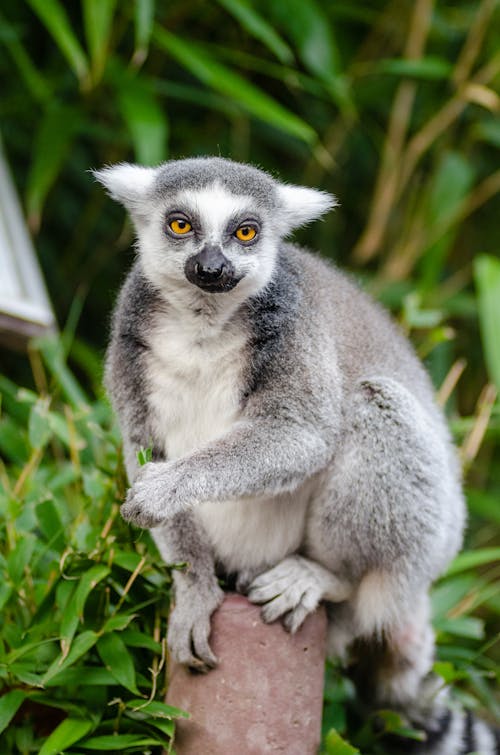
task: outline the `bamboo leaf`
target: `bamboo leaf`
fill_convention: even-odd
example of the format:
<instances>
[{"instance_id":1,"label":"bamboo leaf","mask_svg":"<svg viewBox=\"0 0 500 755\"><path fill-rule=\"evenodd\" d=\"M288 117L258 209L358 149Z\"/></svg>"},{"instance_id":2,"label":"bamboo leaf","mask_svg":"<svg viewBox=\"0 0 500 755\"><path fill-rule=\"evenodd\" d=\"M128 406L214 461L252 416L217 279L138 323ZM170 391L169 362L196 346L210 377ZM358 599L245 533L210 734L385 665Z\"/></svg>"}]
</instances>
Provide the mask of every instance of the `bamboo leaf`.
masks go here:
<instances>
[{"instance_id":1,"label":"bamboo leaf","mask_svg":"<svg viewBox=\"0 0 500 755\"><path fill-rule=\"evenodd\" d=\"M35 137L32 159L27 184L27 206L30 225L35 230L39 228L41 214L47 194L59 175L75 135L79 122L79 116L74 109L57 104L46 111Z\"/></svg>"},{"instance_id":2,"label":"bamboo leaf","mask_svg":"<svg viewBox=\"0 0 500 755\"><path fill-rule=\"evenodd\" d=\"M46 540L51 543L52 547L62 552L65 545L65 540L63 536L64 526L57 508L53 500L47 499L36 506L36 514L40 529Z\"/></svg>"},{"instance_id":3,"label":"bamboo leaf","mask_svg":"<svg viewBox=\"0 0 500 755\"><path fill-rule=\"evenodd\" d=\"M293 63L294 57L292 50L290 48L278 34L273 27L246 2L242 0L218 0L219 4L223 6L228 12L236 18L247 32L260 41L273 52L278 59L283 63L288 64Z\"/></svg>"},{"instance_id":4,"label":"bamboo leaf","mask_svg":"<svg viewBox=\"0 0 500 755\"><path fill-rule=\"evenodd\" d=\"M262 91L228 68L216 61L197 46L180 38L157 26L154 33L154 38L157 44L172 55L178 62L195 76L208 86L230 98L247 112L267 123L310 144L314 143L317 139L317 135L307 123L272 99Z\"/></svg>"},{"instance_id":5,"label":"bamboo leaf","mask_svg":"<svg viewBox=\"0 0 500 755\"><path fill-rule=\"evenodd\" d=\"M80 744L82 748L90 750L107 751L118 752L125 748L130 748L145 747L164 744L163 739L150 737L140 734L117 734L115 735L106 735L91 737Z\"/></svg>"},{"instance_id":6,"label":"bamboo leaf","mask_svg":"<svg viewBox=\"0 0 500 755\"><path fill-rule=\"evenodd\" d=\"M286 31L297 47L300 56L306 67L320 79L329 79L340 72L340 56L334 36L332 24L320 4L313 0L306 2L299 0L287 0L287 3L271 3L269 9L278 23Z\"/></svg>"},{"instance_id":7,"label":"bamboo leaf","mask_svg":"<svg viewBox=\"0 0 500 755\"><path fill-rule=\"evenodd\" d=\"M89 69L87 58L72 28L63 5L57 0L27 0L31 7L52 37L67 60L78 78L82 82L87 78Z\"/></svg>"},{"instance_id":8,"label":"bamboo leaf","mask_svg":"<svg viewBox=\"0 0 500 755\"><path fill-rule=\"evenodd\" d=\"M76 718L68 717L61 722L45 741L39 751L39 755L57 755L65 749L78 741L88 734L93 727L93 722Z\"/></svg>"},{"instance_id":9,"label":"bamboo leaf","mask_svg":"<svg viewBox=\"0 0 500 755\"><path fill-rule=\"evenodd\" d=\"M134 5L135 39L135 49L133 58L133 62L137 65L142 64L146 58L148 53L150 41L154 25L155 0L135 0Z\"/></svg>"},{"instance_id":10,"label":"bamboo leaf","mask_svg":"<svg viewBox=\"0 0 500 755\"><path fill-rule=\"evenodd\" d=\"M154 700L149 702L139 699L133 699L128 701L127 702L127 708L136 713L141 713L142 716L164 719L179 718L189 718L190 714L178 708L159 701Z\"/></svg>"},{"instance_id":11,"label":"bamboo leaf","mask_svg":"<svg viewBox=\"0 0 500 755\"><path fill-rule=\"evenodd\" d=\"M359 750L354 747L344 740L335 729L331 729L326 736L325 742L327 755L359 755Z\"/></svg>"},{"instance_id":12,"label":"bamboo leaf","mask_svg":"<svg viewBox=\"0 0 500 755\"><path fill-rule=\"evenodd\" d=\"M135 669L132 658L128 649L121 637L117 633L113 632L104 635L100 638L97 644L97 649L102 660L106 667L120 684L136 694L140 694L136 684Z\"/></svg>"},{"instance_id":13,"label":"bamboo leaf","mask_svg":"<svg viewBox=\"0 0 500 755\"><path fill-rule=\"evenodd\" d=\"M474 267L475 280L478 296L478 305L480 329L486 364L491 379L500 392L500 339L499 334L500 312L500 261L492 256L482 255L475 260Z\"/></svg>"},{"instance_id":14,"label":"bamboo leaf","mask_svg":"<svg viewBox=\"0 0 500 755\"><path fill-rule=\"evenodd\" d=\"M62 654L57 658L53 662L49 667L42 680L44 684L53 679L61 672L73 664L93 647L98 640L98 634L88 629L76 637L69 653L66 657Z\"/></svg>"},{"instance_id":15,"label":"bamboo leaf","mask_svg":"<svg viewBox=\"0 0 500 755\"><path fill-rule=\"evenodd\" d=\"M12 690L0 696L0 733L5 730L27 696L26 692L22 690Z\"/></svg>"},{"instance_id":16,"label":"bamboo leaf","mask_svg":"<svg viewBox=\"0 0 500 755\"><path fill-rule=\"evenodd\" d=\"M371 72L375 73L390 74L428 80L448 80L454 67L449 61L439 57L433 56L428 56L417 60L397 58L393 59L383 59L379 61L372 67Z\"/></svg>"},{"instance_id":17,"label":"bamboo leaf","mask_svg":"<svg viewBox=\"0 0 500 755\"><path fill-rule=\"evenodd\" d=\"M89 595L99 582L103 580L110 572L110 568L101 564L96 564L83 574L79 582L75 595L75 608L78 616L82 621L85 603Z\"/></svg>"},{"instance_id":18,"label":"bamboo leaf","mask_svg":"<svg viewBox=\"0 0 500 755\"><path fill-rule=\"evenodd\" d=\"M459 554L452 562L447 571L446 576L464 571L487 564L497 564L500 560L500 547L494 547L492 548L480 548L473 551L466 551Z\"/></svg>"},{"instance_id":19,"label":"bamboo leaf","mask_svg":"<svg viewBox=\"0 0 500 755\"><path fill-rule=\"evenodd\" d=\"M167 153L168 131L168 121L165 111L159 104L153 94L147 86L130 77L123 77L118 93L118 101L120 109L133 143L136 161L144 165L156 165L166 159Z\"/></svg>"},{"instance_id":20,"label":"bamboo leaf","mask_svg":"<svg viewBox=\"0 0 500 755\"><path fill-rule=\"evenodd\" d=\"M116 4L116 0L83 0L82 8L85 32L87 43L90 53L92 65L92 76L94 84L100 80L105 67Z\"/></svg>"},{"instance_id":21,"label":"bamboo leaf","mask_svg":"<svg viewBox=\"0 0 500 755\"><path fill-rule=\"evenodd\" d=\"M40 397L31 408L28 427L28 432L31 448L40 449L44 448L52 435L52 431L49 422L49 410L50 400L46 397Z\"/></svg>"}]
</instances>

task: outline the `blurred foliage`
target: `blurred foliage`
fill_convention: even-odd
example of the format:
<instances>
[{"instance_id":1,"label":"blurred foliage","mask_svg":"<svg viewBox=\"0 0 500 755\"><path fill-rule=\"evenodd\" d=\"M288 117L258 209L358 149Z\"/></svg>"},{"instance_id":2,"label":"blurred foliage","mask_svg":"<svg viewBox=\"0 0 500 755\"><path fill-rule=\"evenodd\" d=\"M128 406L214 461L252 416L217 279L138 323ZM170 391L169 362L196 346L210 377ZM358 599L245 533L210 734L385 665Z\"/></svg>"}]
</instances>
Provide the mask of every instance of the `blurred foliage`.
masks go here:
<instances>
[{"instance_id":1,"label":"blurred foliage","mask_svg":"<svg viewBox=\"0 0 500 755\"><path fill-rule=\"evenodd\" d=\"M500 12L496 0L335 1L303 0L141 0L119 3L114 0L25 0L3 4L0 14L1 131L60 323L66 325L60 345L44 345L45 374L35 350L30 351L37 392L17 394L11 382L1 382L4 411L0 426L0 449L4 458L6 550L0 565L7 575L1 595L13 628L2 640L8 664L30 666L31 682L3 664L11 711L26 704L21 692L72 702L78 709L58 707L76 719L89 706L79 738L119 731L125 735L151 737L159 720L151 709L141 721L128 707L106 708L113 695L126 700L124 679L105 679L82 698L69 680L36 693L37 682L64 651L57 626L68 588L61 588L51 616L47 606L66 581L65 552L71 553L69 575L83 582L89 567L108 570L81 606L70 644L83 634L95 640L73 664L97 669L106 651L105 618L118 604L127 572L109 553L116 546L100 535L118 503L116 435L100 395L100 363L112 301L131 259L132 231L121 210L93 185L88 169L125 159L154 164L169 157L215 153L258 164L289 181L314 185L337 194L341 204L335 215L296 236L355 273L369 291L393 310L428 366L460 447L471 514L465 568L451 572L435 589L434 604L439 643L438 671L464 701L494 716L499 712L487 680L498 671L500 474L499 456L500 418L500 268L497 227L500 210ZM123 538L122 551L147 560L116 615L129 605L151 602L134 620L144 635L163 637L162 585L169 582L143 539L132 543L125 527L113 518L113 536ZM327 753L353 752L342 736L366 752L381 752L379 738L345 716L356 705L350 685L337 669L330 668L326 690L325 729L335 728L324 742ZM6 735L14 752L37 751L38 741L19 711ZM129 672L161 663L161 649L129 646ZM21 361L2 353L3 370L24 384L32 381ZM148 696L154 682L136 674L136 687ZM383 724L389 732L405 725L387 714ZM16 660L18 649L31 641L41 643ZM110 633L127 646L127 627ZM138 652L153 655L138 666Z\"/></svg>"}]
</instances>

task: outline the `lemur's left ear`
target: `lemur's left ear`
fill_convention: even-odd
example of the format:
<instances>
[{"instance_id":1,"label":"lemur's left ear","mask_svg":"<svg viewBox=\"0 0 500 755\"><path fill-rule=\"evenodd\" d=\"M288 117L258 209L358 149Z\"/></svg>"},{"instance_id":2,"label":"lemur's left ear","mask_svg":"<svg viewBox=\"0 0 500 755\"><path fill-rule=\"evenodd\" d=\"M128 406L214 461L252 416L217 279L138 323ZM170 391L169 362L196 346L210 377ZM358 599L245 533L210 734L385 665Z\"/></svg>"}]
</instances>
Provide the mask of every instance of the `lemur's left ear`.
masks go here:
<instances>
[{"instance_id":1,"label":"lemur's left ear","mask_svg":"<svg viewBox=\"0 0 500 755\"><path fill-rule=\"evenodd\" d=\"M280 184L278 188L278 194L281 201L288 232L316 219L339 204L333 195L318 190L306 187L292 185Z\"/></svg>"},{"instance_id":2,"label":"lemur's left ear","mask_svg":"<svg viewBox=\"0 0 500 755\"><path fill-rule=\"evenodd\" d=\"M147 199L147 195L154 182L156 172L156 168L149 168L127 163L121 163L98 170L91 171L94 177L105 187L112 198L121 203L131 212L138 210L142 202Z\"/></svg>"}]
</instances>

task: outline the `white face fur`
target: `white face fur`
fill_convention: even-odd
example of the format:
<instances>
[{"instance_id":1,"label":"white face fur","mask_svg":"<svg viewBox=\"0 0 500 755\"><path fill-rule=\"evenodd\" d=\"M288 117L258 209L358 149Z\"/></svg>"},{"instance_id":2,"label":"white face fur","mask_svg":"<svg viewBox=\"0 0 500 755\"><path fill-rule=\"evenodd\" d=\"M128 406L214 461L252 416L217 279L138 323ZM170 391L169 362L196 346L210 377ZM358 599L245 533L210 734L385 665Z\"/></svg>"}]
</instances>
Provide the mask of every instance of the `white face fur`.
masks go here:
<instances>
[{"instance_id":1,"label":"white face fur","mask_svg":"<svg viewBox=\"0 0 500 755\"><path fill-rule=\"evenodd\" d=\"M293 229L318 217L335 205L335 200L331 195L308 188L281 184L272 180L276 200L264 203L257 197L232 191L215 175L214 181L198 188L183 188L181 179L179 188L167 196L155 189L158 172L168 168L168 163L156 169L126 164L116 165L94 173L95 177L106 187L112 197L127 206L136 228L143 271L151 282L167 294L175 293L177 298L184 290L192 300L193 294L241 301L261 290L269 281L273 273L280 240ZM202 290L186 275L186 271L208 248L213 255L226 260L232 276L231 285L215 292ZM224 160L234 170L238 165ZM269 176L262 174L269 183Z\"/></svg>"}]
</instances>

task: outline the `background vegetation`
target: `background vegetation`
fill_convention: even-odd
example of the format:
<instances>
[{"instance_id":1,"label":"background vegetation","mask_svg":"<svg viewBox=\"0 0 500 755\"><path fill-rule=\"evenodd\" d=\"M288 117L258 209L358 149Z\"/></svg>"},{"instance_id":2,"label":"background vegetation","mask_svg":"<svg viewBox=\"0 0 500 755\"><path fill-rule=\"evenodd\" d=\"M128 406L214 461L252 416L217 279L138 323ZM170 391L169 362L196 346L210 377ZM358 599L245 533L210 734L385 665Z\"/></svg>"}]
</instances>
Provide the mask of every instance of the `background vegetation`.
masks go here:
<instances>
[{"instance_id":1,"label":"background vegetation","mask_svg":"<svg viewBox=\"0 0 500 755\"><path fill-rule=\"evenodd\" d=\"M131 260L132 231L122 212L92 182L87 169L124 159L152 165L169 157L217 153L260 165L290 181L315 185L338 194L342 206L332 217L298 236L352 272L395 313L427 363L460 448L471 514L466 549L434 590L435 624L439 642L437 670L462 701L491 719L498 715L499 632L500 414L500 268L497 227L500 210L500 13L496 0L361 0L357 3L311 0L141 0L119 3L114 0L25 0L3 4L0 13L1 132L62 330L60 339L33 344L28 358L2 352L0 443L0 505L2 513L0 676L0 750L7 753L158 752L169 745L177 712L164 705L165 624L170 578L147 536L130 532L117 515L124 486L118 438L99 384L111 302ZM380 714L377 727L362 724L352 686L340 670L329 666L325 696L325 752L383 753L384 730L400 729L403 723L391 713Z\"/></svg>"}]
</instances>

